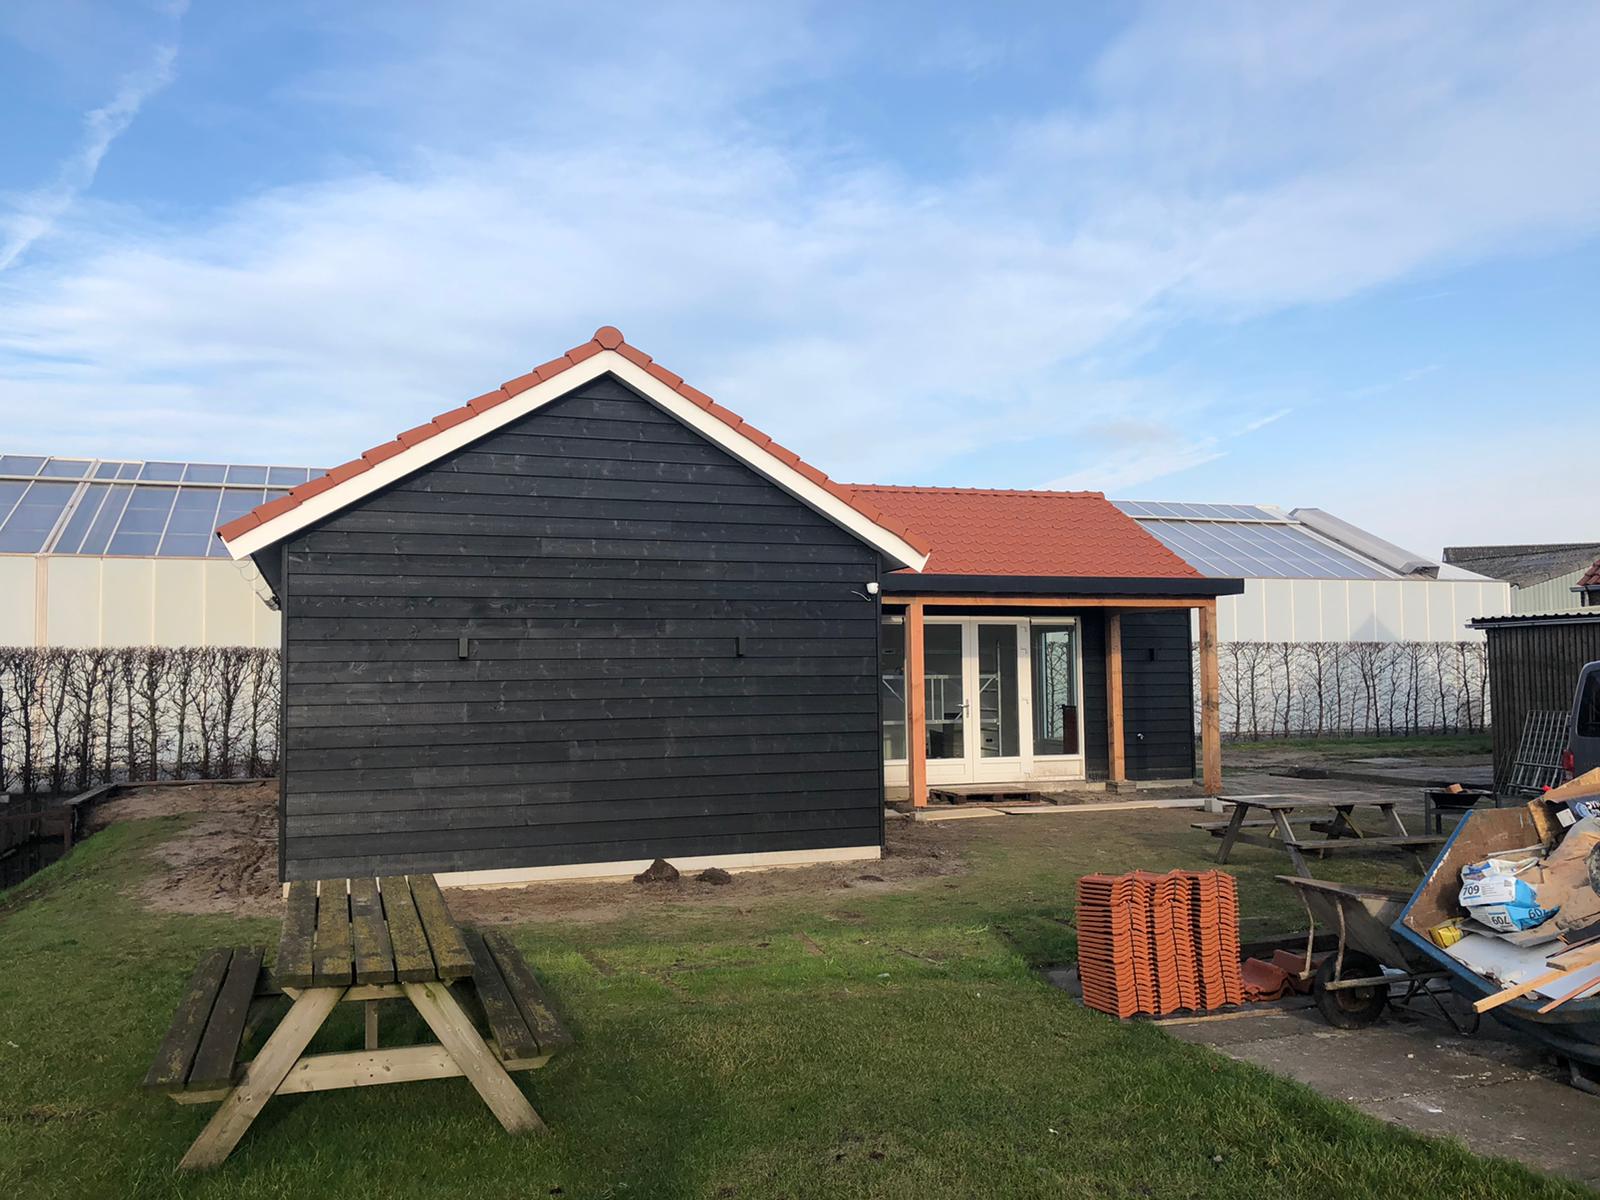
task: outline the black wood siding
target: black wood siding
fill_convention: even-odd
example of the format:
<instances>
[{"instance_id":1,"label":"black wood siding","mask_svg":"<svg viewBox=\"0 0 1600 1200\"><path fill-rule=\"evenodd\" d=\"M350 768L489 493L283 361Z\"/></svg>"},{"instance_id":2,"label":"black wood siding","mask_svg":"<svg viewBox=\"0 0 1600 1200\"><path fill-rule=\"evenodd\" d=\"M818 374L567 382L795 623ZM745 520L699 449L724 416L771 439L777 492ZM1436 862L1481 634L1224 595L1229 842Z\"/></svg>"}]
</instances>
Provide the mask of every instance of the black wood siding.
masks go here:
<instances>
[{"instance_id":1,"label":"black wood siding","mask_svg":"<svg viewBox=\"0 0 1600 1200\"><path fill-rule=\"evenodd\" d=\"M610 377L595 382L294 536L287 547L285 635L287 678L283 864L287 879L404 870L483 870L648 858L861 846L881 843L877 606L854 594L881 574L876 553Z\"/></svg>"},{"instance_id":2,"label":"black wood siding","mask_svg":"<svg viewBox=\"0 0 1600 1200\"><path fill-rule=\"evenodd\" d=\"M1600 621L1579 623L1488 626L1487 639L1495 780L1507 779L1530 711L1571 710L1581 669L1589 662L1600 661Z\"/></svg>"},{"instance_id":3,"label":"black wood siding","mask_svg":"<svg viewBox=\"0 0 1600 1200\"><path fill-rule=\"evenodd\" d=\"M1122 621L1125 757L1127 774L1130 780L1188 779L1194 776L1194 714L1190 614L1188 610L1154 610L1124 613Z\"/></svg>"},{"instance_id":4,"label":"black wood siding","mask_svg":"<svg viewBox=\"0 0 1600 1200\"><path fill-rule=\"evenodd\" d=\"M1194 776L1193 678L1189 610L1154 610L1146 612L1125 612L1122 616L1125 769L1129 780L1185 779ZM1085 717L1085 771L1090 780L1103 780L1110 776L1106 671L1106 623L1103 611L1091 609L1079 612L1082 646Z\"/></svg>"}]
</instances>

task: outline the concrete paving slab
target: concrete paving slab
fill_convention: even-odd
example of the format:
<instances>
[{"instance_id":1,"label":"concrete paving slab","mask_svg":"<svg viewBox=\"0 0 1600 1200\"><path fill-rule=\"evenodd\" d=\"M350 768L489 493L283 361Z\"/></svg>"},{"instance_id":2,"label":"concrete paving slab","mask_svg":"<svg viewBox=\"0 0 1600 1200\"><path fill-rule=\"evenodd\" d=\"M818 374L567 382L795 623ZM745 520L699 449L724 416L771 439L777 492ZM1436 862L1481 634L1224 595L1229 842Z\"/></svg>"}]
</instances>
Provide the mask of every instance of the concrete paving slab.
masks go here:
<instances>
[{"instance_id":1,"label":"concrete paving slab","mask_svg":"<svg viewBox=\"0 0 1600 1200\"><path fill-rule=\"evenodd\" d=\"M1351 1102L1374 1102L1423 1091L1479 1086L1526 1077L1522 1068L1468 1053L1443 1042L1398 1029L1337 1030L1324 1025L1294 1039L1277 1038L1215 1046L1225 1054L1294 1079L1327 1095Z\"/></svg>"},{"instance_id":2,"label":"concrete paving slab","mask_svg":"<svg viewBox=\"0 0 1600 1200\"><path fill-rule=\"evenodd\" d=\"M1173 1036L1290 1078L1377 1117L1425 1134L1457 1138L1473 1152L1510 1158L1542 1171L1600 1187L1600 1100L1571 1087L1538 1047L1487 1021L1477 1037L1461 1037L1431 1015L1395 1009L1377 1027L1343 1032L1324 1025L1315 1010L1300 1009L1223 1023L1197 1022L1167 1029Z\"/></svg>"},{"instance_id":3,"label":"concrete paving slab","mask_svg":"<svg viewBox=\"0 0 1600 1200\"><path fill-rule=\"evenodd\" d=\"M1600 1100L1550 1079L1524 1077L1484 1087L1455 1088L1404 1095L1362 1106L1371 1114L1417 1131L1457 1139L1476 1153L1512 1158L1545 1171L1600 1186Z\"/></svg>"}]
</instances>

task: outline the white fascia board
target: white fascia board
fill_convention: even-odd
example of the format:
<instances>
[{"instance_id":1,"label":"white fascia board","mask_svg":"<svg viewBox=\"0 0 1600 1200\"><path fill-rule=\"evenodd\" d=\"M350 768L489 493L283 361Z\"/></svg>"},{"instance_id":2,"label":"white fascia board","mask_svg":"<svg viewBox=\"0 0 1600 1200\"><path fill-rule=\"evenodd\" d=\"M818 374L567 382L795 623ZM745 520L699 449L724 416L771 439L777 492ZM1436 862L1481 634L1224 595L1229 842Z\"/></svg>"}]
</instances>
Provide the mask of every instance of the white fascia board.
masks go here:
<instances>
[{"instance_id":1,"label":"white fascia board","mask_svg":"<svg viewBox=\"0 0 1600 1200\"><path fill-rule=\"evenodd\" d=\"M879 551L894 562L920 572L928 557L896 534L880 526L824 488L615 351L603 350L549 379L453 427L444 430L225 543L230 555L237 561L269 546L508 424L522 418L604 374L611 373L682 422L824 516Z\"/></svg>"}]
</instances>

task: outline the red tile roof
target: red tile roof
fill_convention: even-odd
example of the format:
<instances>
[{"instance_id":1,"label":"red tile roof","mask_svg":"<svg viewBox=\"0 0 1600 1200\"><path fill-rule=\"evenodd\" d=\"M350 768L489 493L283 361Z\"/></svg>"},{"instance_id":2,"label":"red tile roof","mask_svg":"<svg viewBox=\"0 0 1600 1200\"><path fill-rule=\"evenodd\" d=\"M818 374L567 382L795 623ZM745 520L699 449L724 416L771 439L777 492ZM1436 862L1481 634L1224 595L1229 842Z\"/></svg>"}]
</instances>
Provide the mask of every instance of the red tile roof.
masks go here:
<instances>
[{"instance_id":1,"label":"red tile roof","mask_svg":"<svg viewBox=\"0 0 1600 1200\"><path fill-rule=\"evenodd\" d=\"M591 340L517 378L413 428L273 500L220 527L217 531L224 543L275 518L405 450L506 401L605 350L618 353L692 403L713 416L855 510L872 523L892 533L925 555L930 549L925 540L855 495L856 490L839 484L700 391L629 344L615 327L605 326L598 329Z\"/></svg>"},{"instance_id":2,"label":"red tile roof","mask_svg":"<svg viewBox=\"0 0 1600 1200\"><path fill-rule=\"evenodd\" d=\"M1596 561L1579 580L1578 584L1579 588L1600 588L1600 558Z\"/></svg>"},{"instance_id":3,"label":"red tile roof","mask_svg":"<svg viewBox=\"0 0 1600 1200\"><path fill-rule=\"evenodd\" d=\"M920 533L936 547L922 570L927 574L1059 577L1197 579L1203 576L1098 493L853 485L852 494Z\"/></svg>"}]
</instances>

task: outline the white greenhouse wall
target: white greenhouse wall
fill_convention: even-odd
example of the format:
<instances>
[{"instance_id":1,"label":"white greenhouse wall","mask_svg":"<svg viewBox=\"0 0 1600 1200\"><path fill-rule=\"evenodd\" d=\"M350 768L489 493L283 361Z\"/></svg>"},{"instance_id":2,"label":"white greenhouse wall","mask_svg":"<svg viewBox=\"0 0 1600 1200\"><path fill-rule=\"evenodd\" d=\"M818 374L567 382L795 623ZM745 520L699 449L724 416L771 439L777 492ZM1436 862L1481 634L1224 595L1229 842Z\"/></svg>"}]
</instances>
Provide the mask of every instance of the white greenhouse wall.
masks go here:
<instances>
[{"instance_id":1,"label":"white greenhouse wall","mask_svg":"<svg viewBox=\"0 0 1600 1200\"><path fill-rule=\"evenodd\" d=\"M234 645L276 647L279 643L279 615L267 607L236 564L227 560L4 555L0 557L0 645L115 646L179 646Z\"/></svg>"},{"instance_id":2,"label":"white greenhouse wall","mask_svg":"<svg viewBox=\"0 0 1600 1200\"><path fill-rule=\"evenodd\" d=\"M1233 642L1384 642L1405 641L1450 642L1482 639L1482 633L1465 627L1475 617L1506 615L1510 610L1510 587L1497 581L1403 580L1323 580L1245 579L1243 594L1218 598L1219 640Z\"/></svg>"}]
</instances>

